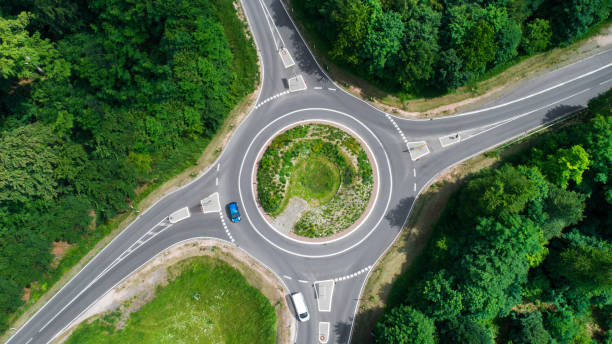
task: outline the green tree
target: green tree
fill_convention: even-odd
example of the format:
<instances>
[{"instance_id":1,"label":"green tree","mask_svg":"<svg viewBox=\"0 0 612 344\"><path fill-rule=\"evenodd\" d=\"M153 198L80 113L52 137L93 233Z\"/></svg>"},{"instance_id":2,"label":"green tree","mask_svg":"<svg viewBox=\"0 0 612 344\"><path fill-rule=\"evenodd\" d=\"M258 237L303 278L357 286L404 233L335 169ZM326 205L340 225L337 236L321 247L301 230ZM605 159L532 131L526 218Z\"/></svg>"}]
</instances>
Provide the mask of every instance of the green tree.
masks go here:
<instances>
[{"instance_id":1,"label":"green tree","mask_svg":"<svg viewBox=\"0 0 612 344\"><path fill-rule=\"evenodd\" d=\"M521 49L528 55L532 55L539 52L545 51L551 44L552 33L550 23L548 20L537 18L535 20L527 24L521 41Z\"/></svg>"},{"instance_id":2,"label":"green tree","mask_svg":"<svg viewBox=\"0 0 612 344\"><path fill-rule=\"evenodd\" d=\"M358 65L358 54L359 50L367 36L370 25L370 14L371 10L368 5L361 0L338 0L335 7L332 11L330 17L338 31L334 40L332 50L329 52L331 57L340 61L353 65Z\"/></svg>"},{"instance_id":3,"label":"green tree","mask_svg":"<svg viewBox=\"0 0 612 344\"><path fill-rule=\"evenodd\" d=\"M609 242L598 241L591 244L574 240L568 248L561 252L558 265L559 273L566 278L571 284L591 290L600 289L607 289L612 287L612 246Z\"/></svg>"},{"instance_id":4,"label":"green tree","mask_svg":"<svg viewBox=\"0 0 612 344\"><path fill-rule=\"evenodd\" d=\"M517 215L512 215L499 220L483 219L475 228L474 235L464 239L469 243L462 255L452 270L457 282L457 290L462 294L463 314L472 316L478 319L490 319L494 317L507 315L511 308L521 300L521 285L526 281L529 268L528 256L541 252L543 244L540 240L538 227L529 220Z\"/></svg>"},{"instance_id":5,"label":"green tree","mask_svg":"<svg viewBox=\"0 0 612 344\"><path fill-rule=\"evenodd\" d=\"M590 26L603 20L609 16L610 10L609 0L569 0L567 1L552 2L554 5L551 10L551 16L554 28L557 34L557 40L564 42L569 42L577 36L584 34Z\"/></svg>"},{"instance_id":6,"label":"green tree","mask_svg":"<svg viewBox=\"0 0 612 344\"><path fill-rule=\"evenodd\" d=\"M503 213L512 214L517 214L524 210L528 202L539 196L537 187L533 180L526 177L523 172L509 164L506 164L497 169L485 171L469 180L466 185L459 193L459 208L458 213L462 219L468 223L473 223L474 219L479 216L496 216Z\"/></svg>"},{"instance_id":7,"label":"green tree","mask_svg":"<svg viewBox=\"0 0 612 344\"><path fill-rule=\"evenodd\" d=\"M517 49L521 39L521 28L519 23L509 17L506 7L497 7L493 5L489 5L485 10L484 18L491 24L495 32L495 39L497 47L495 51L495 55L494 64L497 65L506 62L513 58L518 54Z\"/></svg>"},{"instance_id":8,"label":"green tree","mask_svg":"<svg viewBox=\"0 0 612 344\"><path fill-rule=\"evenodd\" d=\"M404 31L402 48L399 53L400 66L399 71L398 80L404 90L409 91L414 91L422 87L434 76L439 46L437 41L438 37L438 29L440 25L441 18L441 14L430 7L419 3L412 12L410 19L406 22Z\"/></svg>"},{"instance_id":9,"label":"green tree","mask_svg":"<svg viewBox=\"0 0 612 344\"><path fill-rule=\"evenodd\" d=\"M441 90L446 92L457 88L463 84L468 78L466 74L463 70L463 62L454 49L450 49L442 52L438 61L436 69L436 87Z\"/></svg>"},{"instance_id":10,"label":"green tree","mask_svg":"<svg viewBox=\"0 0 612 344\"><path fill-rule=\"evenodd\" d=\"M0 201L27 202L36 199L40 199L48 201L54 198L57 193L57 182L54 177L54 171L58 164L58 157L56 153L61 144L49 127L39 124L32 124L18 128L4 134L0 139Z\"/></svg>"},{"instance_id":11,"label":"green tree","mask_svg":"<svg viewBox=\"0 0 612 344\"><path fill-rule=\"evenodd\" d=\"M400 306L392 309L377 323L375 331L375 339L377 343L394 344L408 344L412 343L417 344L433 344L435 328L433 320L429 318L422 313L409 306Z\"/></svg>"},{"instance_id":12,"label":"green tree","mask_svg":"<svg viewBox=\"0 0 612 344\"><path fill-rule=\"evenodd\" d=\"M568 149L560 148L556 154L548 156L546 161L542 164L542 172L554 183L564 189L568 186L569 182L573 181L577 184L582 183L582 175L589 165L589 156L582 146L578 145L575 145Z\"/></svg>"},{"instance_id":13,"label":"green tree","mask_svg":"<svg viewBox=\"0 0 612 344\"><path fill-rule=\"evenodd\" d=\"M511 338L513 343L518 344L549 344L551 339L550 335L544 327L542 315L539 311L526 313L518 313L514 312L512 315L512 323L509 337Z\"/></svg>"},{"instance_id":14,"label":"green tree","mask_svg":"<svg viewBox=\"0 0 612 344\"><path fill-rule=\"evenodd\" d=\"M15 19L6 19L0 16L0 76L6 79L10 78L25 79L36 79L44 77L67 77L69 74L69 67L59 55L57 51L49 40L45 40L41 38L39 32L32 35L26 29L30 21L30 14L23 12Z\"/></svg>"},{"instance_id":15,"label":"green tree","mask_svg":"<svg viewBox=\"0 0 612 344\"><path fill-rule=\"evenodd\" d=\"M435 275L433 274L418 288L419 293L412 298L423 312L428 316L436 320L445 320L459 315L462 309L462 295L457 291L453 289L453 277L448 275L445 270L440 270Z\"/></svg>"},{"instance_id":16,"label":"green tree","mask_svg":"<svg viewBox=\"0 0 612 344\"><path fill-rule=\"evenodd\" d=\"M487 22L481 18L469 31L464 43L458 49L459 55L462 59L466 70L473 73L478 74L484 72L488 64L494 61L496 49L494 28Z\"/></svg>"},{"instance_id":17,"label":"green tree","mask_svg":"<svg viewBox=\"0 0 612 344\"><path fill-rule=\"evenodd\" d=\"M438 328L438 343L443 344L453 344L457 343L474 344L493 344L494 342L490 331L488 330L475 320L467 317L455 317L441 323Z\"/></svg>"},{"instance_id":18,"label":"green tree","mask_svg":"<svg viewBox=\"0 0 612 344\"><path fill-rule=\"evenodd\" d=\"M399 14L389 11L377 16L373 19L366 38L363 43L361 54L362 59L365 63L368 73L373 76L381 75L385 67L392 63L394 57L401 48L401 41L404 30L404 26Z\"/></svg>"},{"instance_id":19,"label":"green tree","mask_svg":"<svg viewBox=\"0 0 612 344\"><path fill-rule=\"evenodd\" d=\"M602 189L602 193L609 204L612 204L612 183L610 183L610 176L612 176L612 116L609 115L605 117L598 114L591 119L584 131L584 147L587 147L589 159L589 171L592 175L592 179L597 185L592 188ZM612 106L607 104L608 111L612 111ZM595 101L592 106L598 105Z\"/></svg>"}]
</instances>

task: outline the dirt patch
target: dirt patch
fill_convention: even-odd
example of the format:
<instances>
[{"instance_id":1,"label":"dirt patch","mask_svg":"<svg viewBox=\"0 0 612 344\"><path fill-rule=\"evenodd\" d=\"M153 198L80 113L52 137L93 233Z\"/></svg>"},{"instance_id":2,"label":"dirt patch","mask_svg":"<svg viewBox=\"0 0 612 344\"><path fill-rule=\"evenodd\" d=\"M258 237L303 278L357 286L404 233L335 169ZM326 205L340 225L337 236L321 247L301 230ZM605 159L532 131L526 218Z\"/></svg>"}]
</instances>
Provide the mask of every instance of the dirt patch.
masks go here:
<instances>
[{"instance_id":1,"label":"dirt patch","mask_svg":"<svg viewBox=\"0 0 612 344\"><path fill-rule=\"evenodd\" d=\"M131 313L136 311L155 297L155 289L159 286L165 286L177 275L173 268L179 267L178 263L193 257L208 256L221 259L241 272L249 283L261 291L275 308L277 320L277 343L289 343L294 338L295 330L295 320L287 304L285 296L288 292L277 277L269 270L241 249L216 239L195 239L174 246L160 253L155 257L99 299L84 313L72 323L70 328L52 343L63 343L80 323L84 321L92 321L109 312L117 310L121 313L119 324L123 325Z\"/></svg>"},{"instance_id":2,"label":"dirt patch","mask_svg":"<svg viewBox=\"0 0 612 344\"><path fill-rule=\"evenodd\" d=\"M29 300L31 292L31 288L24 288L24 293L22 297L22 300L26 302Z\"/></svg>"},{"instance_id":3,"label":"dirt patch","mask_svg":"<svg viewBox=\"0 0 612 344\"><path fill-rule=\"evenodd\" d=\"M69 244L68 242L64 241L57 241L52 243L52 248L51 252L54 257L52 262L51 264L51 268L53 269L57 268L57 267L62 259L70 248L74 246L74 244Z\"/></svg>"},{"instance_id":4,"label":"dirt patch","mask_svg":"<svg viewBox=\"0 0 612 344\"><path fill-rule=\"evenodd\" d=\"M306 210L308 210L308 203L300 197L294 196L289 201L284 211L275 218L273 219L272 224L278 231L284 234L289 235L292 230L294 225Z\"/></svg>"}]
</instances>

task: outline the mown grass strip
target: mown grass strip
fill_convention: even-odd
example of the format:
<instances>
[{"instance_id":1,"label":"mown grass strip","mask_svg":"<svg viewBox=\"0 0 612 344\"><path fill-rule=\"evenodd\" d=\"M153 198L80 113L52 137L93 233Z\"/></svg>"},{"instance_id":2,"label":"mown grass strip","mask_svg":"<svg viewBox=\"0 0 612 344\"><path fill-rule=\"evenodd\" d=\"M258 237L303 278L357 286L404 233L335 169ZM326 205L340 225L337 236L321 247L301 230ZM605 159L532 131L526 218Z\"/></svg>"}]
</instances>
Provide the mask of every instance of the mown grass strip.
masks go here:
<instances>
[{"instance_id":1,"label":"mown grass strip","mask_svg":"<svg viewBox=\"0 0 612 344\"><path fill-rule=\"evenodd\" d=\"M68 340L67 344L144 343L274 343L276 339L276 318L274 308L263 294L247 282L240 272L221 260L210 257L196 257L180 263L171 271L178 276L165 287L158 287L154 299L132 314L126 321L118 311L108 314L90 323L84 323L79 326ZM116 328L121 323L125 323L121 329Z\"/></svg>"}]
</instances>

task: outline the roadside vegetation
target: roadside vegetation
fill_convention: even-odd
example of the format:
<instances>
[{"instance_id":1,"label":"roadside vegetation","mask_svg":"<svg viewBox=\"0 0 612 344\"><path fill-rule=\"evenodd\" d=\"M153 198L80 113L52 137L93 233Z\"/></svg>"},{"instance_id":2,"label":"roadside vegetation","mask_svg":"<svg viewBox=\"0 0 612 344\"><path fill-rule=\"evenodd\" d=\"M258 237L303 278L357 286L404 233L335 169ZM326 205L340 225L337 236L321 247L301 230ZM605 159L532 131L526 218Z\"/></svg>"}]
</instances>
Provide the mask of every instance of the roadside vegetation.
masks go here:
<instances>
[{"instance_id":1,"label":"roadside vegetation","mask_svg":"<svg viewBox=\"0 0 612 344\"><path fill-rule=\"evenodd\" d=\"M26 302L32 304L101 239L116 227L116 215L124 215L149 193L168 179L195 163L232 108L253 89L258 76L257 57L252 40L245 35L245 25L238 19L233 2L229 0L132 3L121 1L4 1L0 6L0 61L0 231L0 331L4 331L17 310ZM61 261L53 263L52 247L58 242L66 242L71 245Z\"/></svg>"},{"instance_id":2,"label":"roadside vegetation","mask_svg":"<svg viewBox=\"0 0 612 344\"><path fill-rule=\"evenodd\" d=\"M91 322L85 322L78 327L66 342L70 344L137 343L263 343L276 343L276 318L274 308L263 294L247 282L240 272L221 260L209 257L197 257L179 263L177 267L171 267L176 275L168 285L158 288L153 299L138 310L126 316L118 311L108 313Z\"/></svg>"},{"instance_id":3,"label":"roadside vegetation","mask_svg":"<svg viewBox=\"0 0 612 344\"><path fill-rule=\"evenodd\" d=\"M570 124L543 136L528 151L506 157L493 168L486 168L468 178L451 197L435 228L435 232L414 264L395 282L386 301L387 309L376 325L373 339L378 343L569 343L612 342L612 225L611 221L612 205L610 182L612 171L612 90L590 102L589 108Z\"/></svg>"},{"instance_id":4,"label":"roadside vegetation","mask_svg":"<svg viewBox=\"0 0 612 344\"><path fill-rule=\"evenodd\" d=\"M366 153L355 138L336 127L320 124L307 124L292 128L278 135L271 143L262 156L257 173L257 188L258 198L263 210L272 216L276 216L282 213L291 198L297 196L308 202L309 208L295 224L294 230L296 234L308 237L325 237L339 232L347 228L359 218L367 206L373 187L372 169Z\"/></svg>"},{"instance_id":5,"label":"roadside vegetation","mask_svg":"<svg viewBox=\"0 0 612 344\"><path fill-rule=\"evenodd\" d=\"M473 84L495 75L527 57L560 46L565 46L588 34L589 29L609 18L611 6L608 0L579 0L567 1L545 0L476 1L458 0L424 1L388 0L289 0L296 18L305 29L316 51L341 69L358 76L357 78L395 95L404 103L409 100L424 97L429 98L445 94L461 86Z\"/></svg>"}]
</instances>

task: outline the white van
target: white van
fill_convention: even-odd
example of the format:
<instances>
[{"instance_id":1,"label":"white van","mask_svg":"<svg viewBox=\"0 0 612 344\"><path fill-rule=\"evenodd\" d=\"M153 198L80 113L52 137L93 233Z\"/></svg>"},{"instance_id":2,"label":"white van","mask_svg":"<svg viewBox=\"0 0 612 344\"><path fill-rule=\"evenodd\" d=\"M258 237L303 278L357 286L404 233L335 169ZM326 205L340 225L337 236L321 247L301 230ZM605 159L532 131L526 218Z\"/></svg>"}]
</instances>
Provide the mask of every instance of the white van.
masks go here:
<instances>
[{"instance_id":1,"label":"white van","mask_svg":"<svg viewBox=\"0 0 612 344\"><path fill-rule=\"evenodd\" d=\"M297 292L290 295L297 315L299 320L302 322L304 322L308 321L310 317L308 311L304 298L303 294L301 292Z\"/></svg>"}]
</instances>

